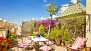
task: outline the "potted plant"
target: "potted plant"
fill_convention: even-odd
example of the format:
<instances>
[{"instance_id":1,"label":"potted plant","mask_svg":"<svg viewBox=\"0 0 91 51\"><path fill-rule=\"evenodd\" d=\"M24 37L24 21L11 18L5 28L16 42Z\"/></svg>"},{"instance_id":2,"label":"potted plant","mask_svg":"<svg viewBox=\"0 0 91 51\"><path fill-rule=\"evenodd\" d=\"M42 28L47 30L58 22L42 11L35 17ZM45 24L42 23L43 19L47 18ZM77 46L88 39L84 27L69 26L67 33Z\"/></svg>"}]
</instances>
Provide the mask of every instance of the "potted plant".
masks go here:
<instances>
[{"instance_id":1,"label":"potted plant","mask_svg":"<svg viewBox=\"0 0 91 51\"><path fill-rule=\"evenodd\" d=\"M70 41L71 43L70 34L67 28L66 29L64 32L63 39L65 46L68 46L68 44Z\"/></svg>"},{"instance_id":2,"label":"potted plant","mask_svg":"<svg viewBox=\"0 0 91 51\"><path fill-rule=\"evenodd\" d=\"M12 45L16 37L16 34L12 33L10 34L9 35L8 33L7 38L11 41Z\"/></svg>"},{"instance_id":3,"label":"potted plant","mask_svg":"<svg viewBox=\"0 0 91 51\"><path fill-rule=\"evenodd\" d=\"M73 42L71 38L68 42L68 46L67 47L73 46L72 45Z\"/></svg>"},{"instance_id":4,"label":"potted plant","mask_svg":"<svg viewBox=\"0 0 91 51\"><path fill-rule=\"evenodd\" d=\"M50 36L49 36L51 40L55 40L56 44L59 45L60 45L61 38L62 32L60 29L54 28L53 28L50 33Z\"/></svg>"},{"instance_id":5,"label":"potted plant","mask_svg":"<svg viewBox=\"0 0 91 51\"><path fill-rule=\"evenodd\" d=\"M0 50L2 51L6 51L7 49L7 47L11 47L10 40L6 38L2 37L0 37Z\"/></svg>"}]
</instances>

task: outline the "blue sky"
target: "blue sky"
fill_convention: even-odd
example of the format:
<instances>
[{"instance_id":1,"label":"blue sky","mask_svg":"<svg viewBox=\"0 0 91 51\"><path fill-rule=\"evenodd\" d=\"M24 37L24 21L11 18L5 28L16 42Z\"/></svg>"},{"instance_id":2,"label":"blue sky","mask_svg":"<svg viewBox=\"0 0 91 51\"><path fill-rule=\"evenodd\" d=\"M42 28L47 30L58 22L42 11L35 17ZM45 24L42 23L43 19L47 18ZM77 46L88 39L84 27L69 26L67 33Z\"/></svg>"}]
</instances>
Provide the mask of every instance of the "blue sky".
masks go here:
<instances>
[{"instance_id":1,"label":"blue sky","mask_svg":"<svg viewBox=\"0 0 91 51\"><path fill-rule=\"evenodd\" d=\"M59 5L61 7L59 11L56 16L60 15L60 13L64 10L66 10L63 8L67 8L66 7L62 5L66 5L70 3L70 2L75 3L76 3L77 0L0 0L0 18L4 19L2 20L7 20L9 22L18 22L19 23L25 20L38 19L38 20L41 19L48 18L49 17L49 13L47 11L47 6L49 5L50 1L54 1L53 2L55 1L57 6ZM85 7L86 5L86 0L81 0L81 2Z\"/></svg>"}]
</instances>

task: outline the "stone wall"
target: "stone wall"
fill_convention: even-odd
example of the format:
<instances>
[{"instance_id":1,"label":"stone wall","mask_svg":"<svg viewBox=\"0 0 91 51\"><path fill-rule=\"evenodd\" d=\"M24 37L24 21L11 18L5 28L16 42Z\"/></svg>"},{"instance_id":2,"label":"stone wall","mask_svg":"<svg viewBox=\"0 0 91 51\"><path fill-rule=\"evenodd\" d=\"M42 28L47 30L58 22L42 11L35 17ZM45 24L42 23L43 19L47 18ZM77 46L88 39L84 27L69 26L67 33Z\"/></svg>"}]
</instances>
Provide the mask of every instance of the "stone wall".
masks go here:
<instances>
[{"instance_id":1,"label":"stone wall","mask_svg":"<svg viewBox=\"0 0 91 51\"><path fill-rule=\"evenodd\" d=\"M36 26L36 22L38 21L34 20L30 20L32 21L26 21L22 22L22 25L21 30L23 34L28 34L28 33L32 34L33 32L34 30L35 32Z\"/></svg>"}]
</instances>

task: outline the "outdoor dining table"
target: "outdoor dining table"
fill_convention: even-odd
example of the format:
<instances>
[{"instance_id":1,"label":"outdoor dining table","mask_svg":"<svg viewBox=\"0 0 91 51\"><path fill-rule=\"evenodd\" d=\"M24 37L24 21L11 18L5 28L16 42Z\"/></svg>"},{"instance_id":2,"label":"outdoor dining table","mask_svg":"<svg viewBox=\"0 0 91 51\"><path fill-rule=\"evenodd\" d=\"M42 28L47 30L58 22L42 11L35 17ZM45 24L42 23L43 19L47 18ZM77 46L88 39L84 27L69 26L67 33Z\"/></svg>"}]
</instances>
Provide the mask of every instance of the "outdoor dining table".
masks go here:
<instances>
[{"instance_id":1,"label":"outdoor dining table","mask_svg":"<svg viewBox=\"0 0 91 51\"><path fill-rule=\"evenodd\" d=\"M41 42L49 40L45 38L41 36L42 37L35 37L35 38L32 36L29 37L35 42Z\"/></svg>"},{"instance_id":2,"label":"outdoor dining table","mask_svg":"<svg viewBox=\"0 0 91 51\"><path fill-rule=\"evenodd\" d=\"M37 37L31 36L29 37L33 40L32 41L36 43L37 41L39 45L39 42L42 42L50 40L48 39L47 39L41 36L42 37ZM52 49L48 47L50 46L43 46L40 48L39 49L44 48L47 50ZM38 50L38 49L37 49L37 50Z\"/></svg>"}]
</instances>

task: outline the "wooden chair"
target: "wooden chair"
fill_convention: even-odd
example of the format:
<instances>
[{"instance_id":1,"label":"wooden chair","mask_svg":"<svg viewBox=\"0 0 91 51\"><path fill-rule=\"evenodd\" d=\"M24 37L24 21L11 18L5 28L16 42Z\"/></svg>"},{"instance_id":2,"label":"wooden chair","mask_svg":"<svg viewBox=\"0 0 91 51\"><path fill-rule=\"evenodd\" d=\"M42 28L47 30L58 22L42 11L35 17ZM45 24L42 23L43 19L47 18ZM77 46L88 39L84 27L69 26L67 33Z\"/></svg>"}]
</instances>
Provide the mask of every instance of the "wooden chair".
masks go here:
<instances>
[{"instance_id":1,"label":"wooden chair","mask_svg":"<svg viewBox=\"0 0 91 51\"><path fill-rule=\"evenodd\" d=\"M84 47L86 43L87 39L82 37L77 37L75 41L74 42L71 47L67 47L67 51L69 50L70 51L81 51Z\"/></svg>"}]
</instances>

